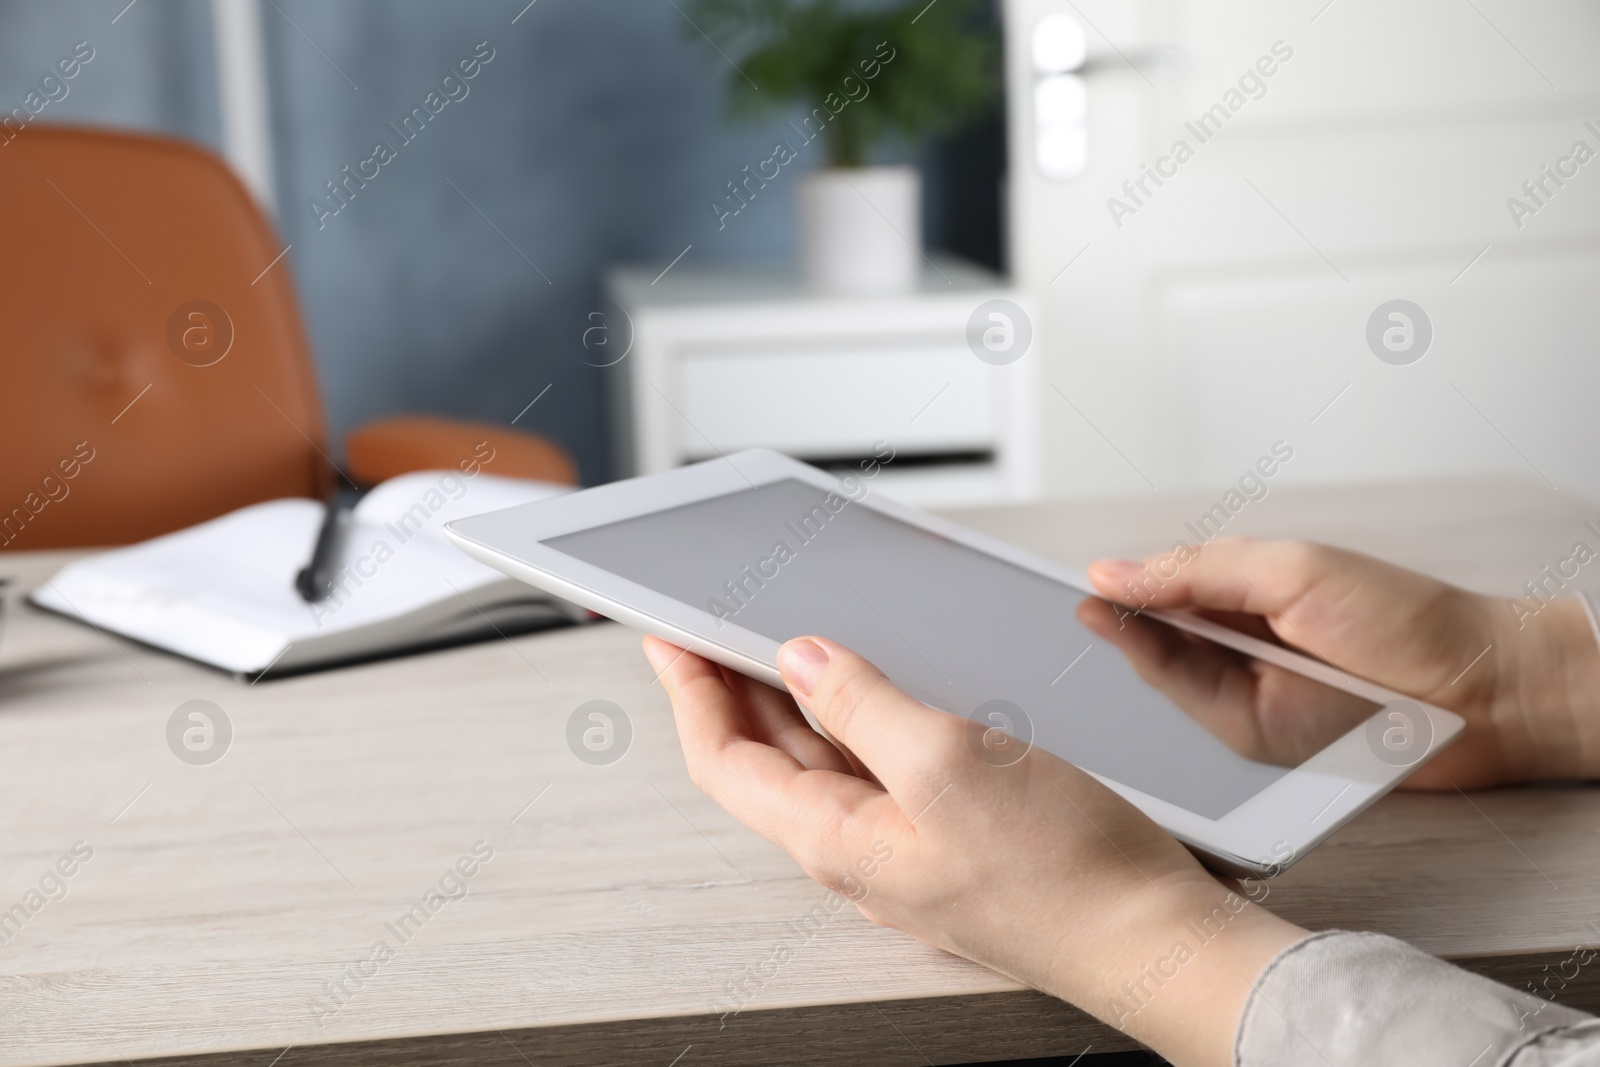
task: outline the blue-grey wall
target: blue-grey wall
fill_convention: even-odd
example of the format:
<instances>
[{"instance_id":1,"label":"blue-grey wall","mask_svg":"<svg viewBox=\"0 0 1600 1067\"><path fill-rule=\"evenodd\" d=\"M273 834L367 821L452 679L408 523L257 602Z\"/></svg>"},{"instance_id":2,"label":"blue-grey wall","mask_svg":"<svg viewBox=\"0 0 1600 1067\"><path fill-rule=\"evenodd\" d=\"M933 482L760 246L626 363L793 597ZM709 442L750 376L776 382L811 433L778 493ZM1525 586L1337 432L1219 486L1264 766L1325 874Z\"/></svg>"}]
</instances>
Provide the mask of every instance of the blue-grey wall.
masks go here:
<instances>
[{"instance_id":1,"label":"blue-grey wall","mask_svg":"<svg viewBox=\"0 0 1600 1067\"><path fill-rule=\"evenodd\" d=\"M368 418L425 410L507 423L548 384L551 390L516 425L557 438L577 456L586 483L605 479L609 467L603 374L583 362L579 340L587 312L600 308L600 278L607 264L629 261L667 262L692 243L683 265L790 257L793 219L788 189L777 189L719 229L708 202L745 165L768 157L782 121L730 124L723 115L725 60L663 0L384 0L268 0L263 5L277 163L280 224L316 352L333 440ZM74 40L90 40L97 57L40 120L103 123L165 131L218 146L220 137L209 3L201 0L0 0L0 109L9 110ZM448 104L409 145L390 130L481 41L495 51L461 100ZM332 202L323 184L369 157L380 139L397 149L397 158L321 228L307 201Z\"/></svg>"},{"instance_id":2,"label":"blue-grey wall","mask_svg":"<svg viewBox=\"0 0 1600 1067\"><path fill-rule=\"evenodd\" d=\"M605 475L604 371L584 364L579 340L586 311L600 308L600 273L615 261L669 260L693 242L685 263L786 256L791 244L791 204L777 196L718 231L707 201L741 167L770 155L770 132L722 122L722 60L704 41L685 39L683 17L663 0L540 0L511 25L527 0L473 2L276 0L287 16L328 55L324 60L284 18L268 6L284 221L312 331L317 341L332 423L343 428L388 412L419 408L508 422L549 383L554 386L517 425L553 435L573 449L589 482ZM375 141L400 142L385 123L398 121L484 40L495 51L462 100L449 104L349 205L318 230L307 201L344 167L370 155Z\"/></svg>"}]
</instances>

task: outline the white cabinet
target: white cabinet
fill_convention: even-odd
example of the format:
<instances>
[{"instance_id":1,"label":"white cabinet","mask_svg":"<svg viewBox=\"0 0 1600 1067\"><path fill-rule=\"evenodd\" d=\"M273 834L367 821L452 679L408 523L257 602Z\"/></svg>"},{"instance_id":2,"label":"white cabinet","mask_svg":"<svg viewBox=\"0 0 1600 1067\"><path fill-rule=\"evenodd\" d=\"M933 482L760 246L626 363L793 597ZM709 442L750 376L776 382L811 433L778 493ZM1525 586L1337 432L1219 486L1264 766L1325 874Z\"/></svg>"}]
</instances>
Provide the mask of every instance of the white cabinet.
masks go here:
<instances>
[{"instance_id":1,"label":"white cabinet","mask_svg":"<svg viewBox=\"0 0 1600 1067\"><path fill-rule=\"evenodd\" d=\"M610 274L609 344L631 343L626 356L609 369L618 463L622 475L656 472L749 447L766 446L821 466L841 468L891 449L894 456L875 484L910 504L937 506L1030 498L1037 490L1036 335L1015 361L998 366L979 358L968 340L970 322L991 329L989 301L1008 300L1029 322L1004 322L1005 328L1032 331L1026 302L997 276L959 261L938 257L927 267L916 292L854 298L809 293L793 274L770 268L696 270L680 265L665 273L624 267Z\"/></svg>"}]
</instances>

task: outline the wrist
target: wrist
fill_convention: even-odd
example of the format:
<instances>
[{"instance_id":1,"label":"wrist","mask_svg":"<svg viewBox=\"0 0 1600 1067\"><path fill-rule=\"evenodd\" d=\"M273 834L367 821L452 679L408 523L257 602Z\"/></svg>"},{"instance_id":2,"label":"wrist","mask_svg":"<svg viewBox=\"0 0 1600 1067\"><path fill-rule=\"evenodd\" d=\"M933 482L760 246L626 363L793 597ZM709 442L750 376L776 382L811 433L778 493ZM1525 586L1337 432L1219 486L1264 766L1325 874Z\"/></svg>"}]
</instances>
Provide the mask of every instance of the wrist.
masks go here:
<instances>
[{"instance_id":1,"label":"wrist","mask_svg":"<svg viewBox=\"0 0 1600 1067\"><path fill-rule=\"evenodd\" d=\"M1189 880L1147 887L1126 897L1102 932L1104 951L1095 954L1102 963L1091 974L1079 974L1072 990L1056 992L1185 1067L1229 1067L1237 1024L1255 982L1272 958L1308 933L1260 906L1270 894L1271 882L1246 878L1236 890L1204 874Z\"/></svg>"},{"instance_id":2,"label":"wrist","mask_svg":"<svg viewBox=\"0 0 1600 1067\"><path fill-rule=\"evenodd\" d=\"M1497 698L1496 721L1519 724L1521 737L1507 747L1524 751L1521 779L1600 778L1600 645L1584 604L1574 596L1550 601L1534 618L1519 618L1504 638L1514 649L1515 673Z\"/></svg>"}]
</instances>

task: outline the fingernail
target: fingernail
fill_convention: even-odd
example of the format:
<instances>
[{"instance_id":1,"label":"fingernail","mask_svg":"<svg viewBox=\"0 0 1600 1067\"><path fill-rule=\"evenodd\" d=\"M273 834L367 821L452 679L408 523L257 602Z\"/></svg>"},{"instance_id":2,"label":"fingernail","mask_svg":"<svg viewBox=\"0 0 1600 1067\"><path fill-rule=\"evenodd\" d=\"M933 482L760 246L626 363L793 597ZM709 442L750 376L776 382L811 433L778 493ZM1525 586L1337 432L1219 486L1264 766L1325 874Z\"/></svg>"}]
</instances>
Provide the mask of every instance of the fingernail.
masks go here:
<instances>
[{"instance_id":1,"label":"fingernail","mask_svg":"<svg viewBox=\"0 0 1600 1067\"><path fill-rule=\"evenodd\" d=\"M1095 562L1092 569L1108 583L1130 581L1140 576L1144 570L1144 565L1138 562L1120 559L1106 559Z\"/></svg>"},{"instance_id":2,"label":"fingernail","mask_svg":"<svg viewBox=\"0 0 1600 1067\"><path fill-rule=\"evenodd\" d=\"M806 638L791 640L781 647L778 656L779 667L792 691L803 697L809 697L830 659L826 650L816 642Z\"/></svg>"},{"instance_id":3,"label":"fingernail","mask_svg":"<svg viewBox=\"0 0 1600 1067\"><path fill-rule=\"evenodd\" d=\"M642 643L644 652L653 670L659 675L672 661L672 657L679 652L671 650L662 642L658 640L647 640Z\"/></svg>"}]
</instances>

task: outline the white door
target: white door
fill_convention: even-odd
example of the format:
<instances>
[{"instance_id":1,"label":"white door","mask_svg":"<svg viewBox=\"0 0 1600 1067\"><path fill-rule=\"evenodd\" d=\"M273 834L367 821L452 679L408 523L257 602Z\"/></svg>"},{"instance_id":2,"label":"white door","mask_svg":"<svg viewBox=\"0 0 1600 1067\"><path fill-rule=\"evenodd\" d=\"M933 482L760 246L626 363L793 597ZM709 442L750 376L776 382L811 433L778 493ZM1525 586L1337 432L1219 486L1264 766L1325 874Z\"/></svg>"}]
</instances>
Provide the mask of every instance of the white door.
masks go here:
<instances>
[{"instance_id":1,"label":"white door","mask_svg":"<svg viewBox=\"0 0 1600 1067\"><path fill-rule=\"evenodd\" d=\"M1274 483L1390 480L1507 472L1600 499L1600 6L1564 0L1006 0L1011 268L1039 311L1044 360L1040 402L1046 492L1085 495L1208 487L1232 482L1282 441L1294 454L1275 468ZM1082 171L1073 175L1071 80L1056 82L1033 56L1034 35L1047 15L1063 15L1081 26L1088 46ZM1040 59L1047 69L1064 63L1047 28Z\"/></svg>"}]
</instances>

